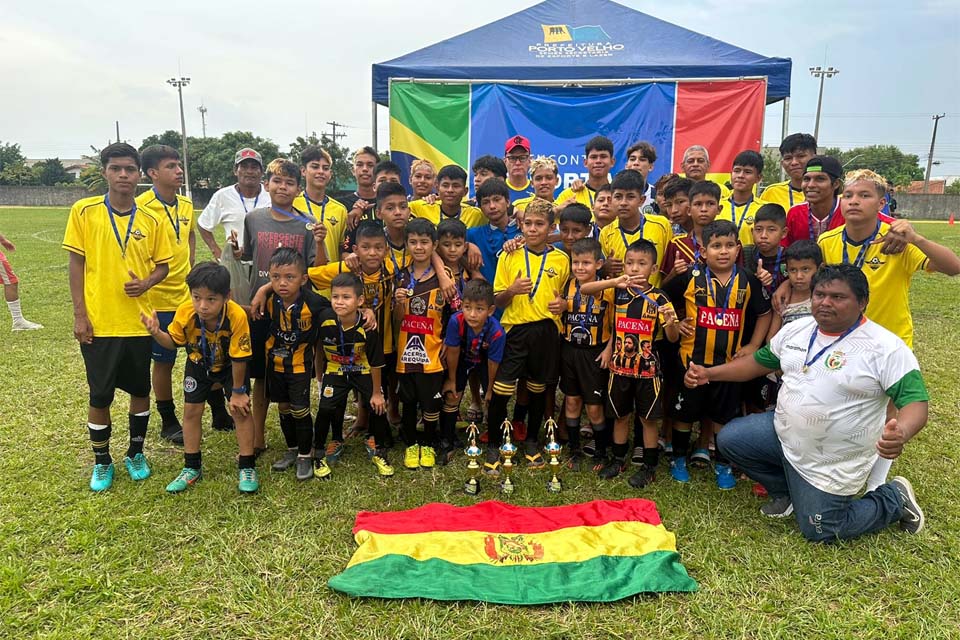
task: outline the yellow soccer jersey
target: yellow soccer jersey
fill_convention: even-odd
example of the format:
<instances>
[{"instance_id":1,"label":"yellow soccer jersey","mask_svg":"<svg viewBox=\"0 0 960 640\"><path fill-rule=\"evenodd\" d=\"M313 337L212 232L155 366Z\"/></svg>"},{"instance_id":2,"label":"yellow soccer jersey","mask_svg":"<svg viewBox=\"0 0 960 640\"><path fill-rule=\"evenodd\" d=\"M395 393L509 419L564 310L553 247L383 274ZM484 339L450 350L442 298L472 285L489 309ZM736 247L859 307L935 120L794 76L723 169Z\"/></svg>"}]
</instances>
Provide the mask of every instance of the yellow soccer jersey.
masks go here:
<instances>
[{"instance_id":1,"label":"yellow soccer jersey","mask_svg":"<svg viewBox=\"0 0 960 640\"><path fill-rule=\"evenodd\" d=\"M597 191L585 184L581 190L576 192L569 188L562 191L555 201L555 204L560 205L572 197L579 203L589 207L592 214Z\"/></svg>"},{"instance_id":2,"label":"yellow soccer jersey","mask_svg":"<svg viewBox=\"0 0 960 640\"><path fill-rule=\"evenodd\" d=\"M529 278L534 289L528 294L516 295L506 307L501 319L504 329L509 332L512 326L546 320L551 320L556 324L558 331L562 331L561 317L551 313L548 308L549 303L557 298L558 293L562 294L570 274L570 258L565 252L548 245L545 253L537 253L530 251L525 247L511 253L502 253L498 262L494 284L495 295L507 290L513 282L519 278Z\"/></svg>"},{"instance_id":3,"label":"yellow soccer jersey","mask_svg":"<svg viewBox=\"0 0 960 640\"><path fill-rule=\"evenodd\" d=\"M458 216L449 216L442 214L439 201L433 204L428 204L422 200L417 200L409 203L411 218L425 218L431 221L435 225L439 225L442 219L459 219L469 228L481 226L488 223L488 221L479 208L462 203L461 204L460 212Z\"/></svg>"},{"instance_id":4,"label":"yellow soccer jersey","mask_svg":"<svg viewBox=\"0 0 960 640\"><path fill-rule=\"evenodd\" d=\"M412 262L412 258L409 254L406 249L405 243L395 246L388 236L387 241L388 252L385 260L391 262L394 273L400 273L409 267Z\"/></svg>"},{"instance_id":5,"label":"yellow soccer jersey","mask_svg":"<svg viewBox=\"0 0 960 640\"><path fill-rule=\"evenodd\" d=\"M138 208L149 212L160 221L161 226L167 233L173 254L167 277L148 291L148 299L153 309L159 311L176 311L181 304L189 301L189 290L186 285L185 279L191 268L190 257L189 238L193 234L196 221L192 202L184 196L176 195L176 202L171 205L160 200L155 191L152 189L141 194L136 199Z\"/></svg>"},{"instance_id":6,"label":"yellow soccer jersey","mask_svg":"<svg viewBox=\"0 0 960 640\"><path fill-rule=\"evenodd\" d=\"M722 201L722 209L716 219L721 220L729 220L737 226L740 243L745 247L754 245L753 228L756 212L765 202L752 197L746 204L735 204L731 196Z\"/></svg>"},{"instance_id":7,"label":"yellow soccer jersey","mask_svg":"<svg viewBox=\"0 0 960 640\"><path fill-rule=\"evenodd\" d=\"M174 343L187 349L187 358L192 362L205 367L212 373L222 372L233 361L245 361L252 358L251 340L248 321L246 312L236 303L228 299L223 308L216 330L201 328L203 324L190 301L179 306L167 330ZM200 337L201 330L205 332L206 354Z\"/></svg>"},{"instance_id":8,"label":"yellow soccer jersey","mask_svg":"<svg viewBox=\"0 0 960 640\"><path fill-rule=\"evenodd\" d=\"M764 202L780 204L787 213L792 206L805 202L805 197L802 189L796 189L792 188L789 180L783 182L775 183L768 186L764 189L760 197Z\"/></svg>"},{"instance_id":9,"label":"yellow soccer jersey","mask_svg":"<svg viewBox=\"0 0 960 640\"><path fill-rule=\"evenodd\" d=\"M627 246L642 238L650 241L657 247L657 259L658 265L662 264L669 244L673 237L671 224L666 217L656 214L642 215L640 225L632 231L627 231L622 228L618 218L600 230L600 242L604 255L608 258L613 258L622 261L625 255ZM650 277L650 284L657 287L661 280L661 275L659 271Z\"/></svg>"},{"instance_id":10,"label":"yellow soccer jersey","mask_svg":"<svg viewBox=\"0 0 960 640\"><path fill-rule=\"evenodd\" d=\"M327 255L328 262L339 262L341 247L347 230L347 210L341 203L327 195L321 203L308 199L304 191L293 200L293 208L301 212L305 212L307 216L324 224L327 228L327 233L324 244Z\"/></svg>"},{"instance_id":11,"label":"yellow soccer jersey","mask_svg":"<svg viewBox=\"0 0 960 640\"><path fill-rule=\"evenodd\" d=\"M512 203L514 212L524 212L526 208L533 200L537 196L527 196L529 197L520 198L516 200Z\"/></svg>"},{"instance_id":12,"label":"yellow soccer jersey","mask_svg":"<svg viewBox=\"0 0 960 640\"><path fill-rule=\"evenodd\" d=\"M918 271L929 270L929 261L925 254L914 245L909 245L902 253L890 255L881 254L881 244L866 245L862 263L862 269L869 283L870 297L865 313L867 317L898 336L912 349L913 323L910 311L909 291L912 275ZM864 244L844 242L845 225L821 234L818 240L825 264L858 263ZM890 226L882 222L878 238L885 236ZM847 255L845 260L844 249Z\"/></svg>"},{"instance_id":13,"label":"yellow soccer jersey","mask_svg":"<svg viewBox=\"0 0 960 640\"><path fill-rule=\"evenodd\" d=\"M149 211L139 208L128 216L112 215L116 228L115 232L103 195L80 200L74 204L70 212L62 245L67 251L84 257L84 300L94 337L122 337L150 335L140 321L139 313L150 311L148 294L133 299L124 293L124 284L131 279L128 272L132 271L140 278L146 278L154 269L156 265L169 263L173 257L173 250L159 218Z\"/></svg>"}]
</instances>

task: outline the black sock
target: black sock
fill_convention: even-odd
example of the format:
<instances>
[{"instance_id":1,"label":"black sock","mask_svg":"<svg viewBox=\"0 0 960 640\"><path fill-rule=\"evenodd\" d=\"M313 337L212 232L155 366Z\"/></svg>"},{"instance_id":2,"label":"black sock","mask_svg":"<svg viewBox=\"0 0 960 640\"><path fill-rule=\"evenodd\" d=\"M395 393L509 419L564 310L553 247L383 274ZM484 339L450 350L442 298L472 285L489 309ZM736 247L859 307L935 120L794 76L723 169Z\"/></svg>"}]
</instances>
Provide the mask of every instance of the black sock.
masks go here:
<instances>
[{"instance_id":1,"label":"black sock","mask_svg":"<svg viewBox=\"0 0 960 640\"><path fill-rule=\"evenodd\" d=\"M172 400L157 400L156 403L157 411L161 417L162 423L165 426L169 424L179 424L175 411L174 401Z\"/></svg>"},{"instance_id":2,"label":"black sock","mask_svg":"<svg viewBox=\"0 0 960 640\"><path fill-rule=\"evenodd\" d=\"M207 403L211 408L213 415L216 416L227 412L225 405L225 396L222 388L211 389L207 396Z\"/></svg>"},{"instance_id":3,"label":"black sock","mask_svg":"<svg viewBox=\"0 0 960 640\"><path fill-rule=\"evenodd\" d=\"M279 420L281 431L288 449L294 449L298 447L295 421L291 413L288 410L279 412Z\"/></svg>"},{"instance_id":4,"label":"black sock","mask_svg":"<svg viewBox=\"0 0 960 640\"><path fill-rule=\"evenodd\" d=\"M580 427L580 422L579 418L565 418L568 440L568 448L570 452L579 451L581 446Z\"/></svg>"},{"instance_id":5,"label":"black sock","mask_svg":"<svg viewBox=\"0 0 960 640\"><path fill-rule=\"evenodd\" d=\"M291 411L293 419L299 456L309 456L313 443L313 423L308 407Z\"/></svg>"},{"instance_id":6,"label":"black sock","mask_svg":"<svg viewBox=\"0 0 960 640\"><path fill-rule=\"evenodd\" d=\"M526 420L528 411L528 404L520 404L519 402L514 405L512 421L518 421L523 422Z\"/></svg>"},{"instance_id":7,"label":"black sock","mask_svg":"<svg viewBox=\"0 0 960 640\"><path fill-rule=\"evenodd\" d=\"M253 455L247 456L240 455L238 459L238 469L254 469L255 467L256 456Z\"/></svg>"},{"instance_id":8,"label":"black sock","mask_svg":"<svg viewBox=\"0 0 960 640\"><path fill-rule=\"evenodd\" d=\"M659 462L659 448L655 446L651 448L644 447L643 452L643 464L649 468L655 468Z\"/></svg>"},{"instance_id":9,"label":"black sock","mask_svg":"<svg viewBox=\"0 0 960 640\"><path fill-rule=\"evenodd\" d=\"M318 409L314 423L313 442L316 455L321 455L325 449L326 441L328 436L332 414L325 410ZM334 412L341 411L338 407Z\"/></svg>"},{"instance_id":10,"label":"black sock","mask_svg":"<svg viewBox=\"0 0 960 640\"><path fill-rule=\"evenodd\" d=\"M88 424L88 431L92 447L95 457L95 464L111 464L112 460L109 449L109 443L112 432L112 425L106 425L105 428L97 429L90 428Z\"/></svg>"},{"instance_id":11,"label":"black sock","mask_svg":"<svg viewBox=\"0 0 960 640\"><path fill-rule=\"evenodd\" d=\"M636 446L642 446L643 440L643 424L640 418L635 415L634 417L633 428L633 439Z\"/></svg>"},{"instance_id":12,"label":"black sock","mask_svg":"<svg viewBox=\"0 0 960 640\"><path fill-rule=\"evenodd\" d=\"M543 421L546 404L546 392L533 393L528 391L528 405L527 440L536 443L539 439L540 428Z\"/></svg>"},{"instance_id":13,"label":"black sock","mask_svg":"<svg viewBox=\"0 0 960 640\"><path fill-rule=\"evenodd\" d=\"M499 394L495 392L492 395L488 410L488 444L494 448L499 447L502 442L502 435L501 426L507 414L507 405L509 400L509 396Z\"/></svg>"},{"instance_id":14,"label":"black sock","mask_svg":"<svg viewBox=\"0 0 960 640\"><path fill-rule=\"evenodd\" d=\"M371 412L369 422L370 431L374 439L375 446L378 450L386 446L388 435L389 425L385 415L381 415Z\"/></svg>"},{"instance_id":15,"label":"black sock","mask_svg":"<svg viewBox=\"0 0 960 640\"><path fill-rule=\"evenodd\" d=\"M332 434L331 440L339 442L343 442L344 438L343 432L344 420L344 411L337 411L332 414L330 418L330 423Z\"/></svg>"},{"instance_id":16,"label":"black sock","mask_svg":"<svg viewBox=\"0 0 960 640\"><path fill-rule=\"evenodd\" d=\"M625 460L629 447L627 442L623 443L614 443L612 447L614 457L618 460L622 461Z\"/></svg>"},{"instance_id":17,"label":"black sock","mask_svg":"<svg viewBox=\"0 0 960 640\"><path fill-rule=\"evenodd\" d=\"M143 452L143 447L149 424L149 412L145 412L145 415L128 414L130 439L128 449L126 455L131 458Z\"/></svg>"},{"instance_id":18,"label":"black sock","mask_svg":"<svg viewBox=\"0 0 960 640\"><path fill-rule=\"evenodd\" d=\"M440 434L441 440L446 446L451 447L456 439L456 423L457 411L449 412L445 410L440 413Z\"/></svg>"},{"instance_id":19,"label":"black sock","mask_svg":"<svg viewBox=\"0 0 960 640\"><path fill-rule=\"evenodd\" d=\"M424 428L418 440L418 443L423 446L428 446L433 447L436 441L438 420L428 420L424 417L423 422Z\"/></svg>"},{"instance_id":20,"label":"black sock","mask_svg":"<svg viewBox=\"0 0 960 640\"><path fill-rule=\"evenodd\" d=\"M610 444L611 440L612 429L608 428L604 424L602 428L597 428L601 425L594 425L595 457L602 458L606 457L608 445Z\"/></svg>"},{"instance_id":21,"label":"black sock","mask_svg":"<svg viewBox=\"0 0 960 640\"><path fill-rule=\"evenodd\" d=\"M688 452L691 435L691 431L679 431L674 427L672 434L673 458L685 458Z\"/></svg>"},{"instance_id":22,"label":"black sock","mask_svg":"<svg viewBox=\"0 0 960 640\"><path fill-rule=\"evenodd\" d=\"M404 442L408 448L419 443L417 427L417 408L415 404L404 402L401 406L401 423Z\"/></svg>"},{"instance_id":23,"label":"black sock","mask_svg":"<svg viewBox=\"0 0 960 640\"><path fill-rule=\"evenodd\" d=\"M201 468L201 452L197 451L199 452L193 453L184 453L184 466L191 469L200 470Z\"/></svg>"}]
</instances>

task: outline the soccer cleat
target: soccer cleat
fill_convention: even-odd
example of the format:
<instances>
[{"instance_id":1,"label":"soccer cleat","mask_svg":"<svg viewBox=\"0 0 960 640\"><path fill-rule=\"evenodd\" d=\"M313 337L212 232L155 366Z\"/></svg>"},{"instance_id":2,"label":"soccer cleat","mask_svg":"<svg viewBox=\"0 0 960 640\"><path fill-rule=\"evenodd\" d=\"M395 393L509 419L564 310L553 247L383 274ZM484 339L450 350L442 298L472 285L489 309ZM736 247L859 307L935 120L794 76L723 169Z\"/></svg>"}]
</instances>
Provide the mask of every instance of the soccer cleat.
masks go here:
<instances>
[{"instance_id":1,"label":"soccer cleat","mask_svg":"<svg viewBox=\"0 0 960 640\"><path fill-rule=\"evenodd\" d=\"M619 476L626 466L626 460L614 457L610 457L605 463L598 473L598 478L606 480L611 480Z\"/></svg>"},{"instance_id":2,"label":"soccer cleat","mask_svg":"<svg viewBox=\"0 0 960 640\"><path fill-rule=\"evenodd\" d=\"M690 456L690 466L704 468L710 465L711 459L709 449L699 448L694 450Z\"/></svg>"},{"instance_id":3,"label":"soccer cleat","mask_svg":"<svg viewBox=\"0 0 960 640\"><path fill-rule=\"evenodd\" d=\"M29 321L25 319L21 319L14 322L12 326L12 331L25 331L43 329L43 325Z\"/></svg>"},{"instance_id":4,"label":"soccer cleat","mask_svg":"<svg viewBox=\"0 0 960 640\"><path fill-rule=\"evenodd\" d=\"M339 441L331 441L327 446L325 456L328 464L332 465L338 463L343 452L343 443Z\"/></svg>"},{"instance_id":5,"label":"soccer cleat","mask_svg":"<svg viewBox=\"0 0 960 640\"><path fill-rule=\"evenodd\" d=\"M655 481L655 470L641 463L638 470L628 479L628 484L635 489L641 489L651 484Z\"/></svg>"},{"instance_id":6,"label":"soccer cleat","mask_svg":"<svg viewBox=\"0 0 960 640\"><path fill-rule=\"evenodd\" d=\"M772 499L760 507L760 512L765 516L772 518L786 518L793 514L794 510L790 496L789 495Z\"/></svg>"},{"instance_id":7,"label":"soccer cleat","mask_svg":"<svg viewBox=\"0 0 960 640\"><path fill-rule=\"evenodd\" d=\"M145 480L150 477L151 471L146 458L142 452L136 454L133 458L127 457L124 458L124 465L131 479L135 481L140 481Z\"/></svg>"},{"instance_id":8,"label":"soccer cleat","mask_svg":"<svg viewBox=\"0 0 960 640\"><path fill-rule=\"evenodd\" d=\"M260 485L256 469L252 468L243 468L239 470L238 479L238 490L243 493L254 493L259 490Z\"/></svg>"},{"instance_id":9,"label":"soccer cleat","mask_svg":"<svg viewBox=\"0 0 960 640\"><path fill-rule=\"evenodd\" d=\"M408 469L417 469L420 467L421 449L419 445L414 444L406 448L404 456L404 466Z\"/></svg>"},{"instance_id":10,"label":"soccer cleat","mask_svg":"<svg viewBox=\"0 0 960 640\"><path fill-rule=\"evenodd\" d=\"M167 485L166 490L169 493L179 493L184 491L198 482L202 479L202 473L200 469L196 469L184 467L175 479Z\"/></svg>"},{"instance_id":11,"label":"soccer cleat","mask_svg":"<svg viewBox=\"0 0 960 640\"><path fill-rule=\"evenodd\" d=\"M676 457L671 459L670 466L670 470L671 476L676 482L687 483L690 481L690 476L688 470L687 471L686 459L682 457Z\"/></svg>"},{"instance_id":12,"label":"soccer cleat","mask_svg":"<svg viewBox=\"0 0 960 640\"><path fill-rule=\"evenodd\" d=\"M736 484L736 479L729 464L718 463L714 467L716 478L717 487L722 490L730 490L735 488Z\"/></svg>"},{"instance_id":13,"label":"soccer cleat","mask_svg":"<svg viewBox=\"0 0 960 640\"><path fill-rule=\"evenodd\" d=\"M306 481L311 479L314 477L313 458L309 456L298 456L296 462L296 477L298 481Z\"/></svg>"},{"instance_id":14,"label":"soccer cleat","mask_svg":"<svg viewBox=\"0 0 960 640\"><path fill-rule=\"evenodd\" d=\"M631 463L634 465L639 465L643 463L643 446L638 446L633 448L631 459Z\"/></svg>"},{"instance_id":15,"label":"soccer cleat","mask_svg":"<svg viewBox=\"0 0 960 640\"><path fill-rule=\"evenodd\" d=\"M92 491L99 492L107 490L112 486L115 470L114 463L107 464L95 464L93 470L90 482L90 488Z\"/></svg>"},{"instance_id":16,"label":"soccer cleat","mask_svg":"<svg viewBox=\"0 0 960 640\"><path fill-rule=\"evenodd\" d=\"M421 446L420 451L419 466L425 468L431 468L435 466L436 462L436 453L433 447L427 446Z\"/></svg>"},{"instance_id":17,"label":"soccer cleat","mask_svg":"<svg viewBox=\"0 0 960 640\"><path fill-rule=\"evenodd\" d=\"M318 479L323 479L327 478L332 474L332 470L327 463L325 457L317 457L314 461L313 476Z\"/></svg>"},{"instance_id":18,"label":"soccer cleat","mask_svg":"<svg viewBox=\"0 0 960 640\"><path fill-rule=\"evenodd\" d=\"M389 477L394 475L394 469L388 462L385 450L381 448L371 459L372 463L374 464L380 476Z\"/></svg>"},{"instance_id":19,"label":"soccer cleat","mask_svg":"<svg viewBox=\"0 0 960 640\"><path fill-rule=\"evenodd\" d=\"M182 426L177 422L173 422L169 424L163 424L160 433L161 438L177 446L184 446Z\"/></svg>"},{"instance_id":20,"label":"soccer cleat","mask_svg":"<svg viewBox=\"0 0 960 640\"><path fill-rule=\"evenodd\" d=\"M271 465L271 469L274 471L284 471L295 465L298 457L298 453L296 449L287 449L284 453L282 457Z\"/></svg>"},{"instance_id":21,"label":"soccer cleat","mask_svg":"<svg viewBox=\"0 0 960 640\"><path fill-rule=\"evenodd\" d=\"M917 534L923 529L925 522L925 517L919 505L911 483L905 478L901 476L896 476L889 482L897 491L903 504L903 512L900 521L900 528L905 531L911 534Z\"/></svg>"}]
</instances>

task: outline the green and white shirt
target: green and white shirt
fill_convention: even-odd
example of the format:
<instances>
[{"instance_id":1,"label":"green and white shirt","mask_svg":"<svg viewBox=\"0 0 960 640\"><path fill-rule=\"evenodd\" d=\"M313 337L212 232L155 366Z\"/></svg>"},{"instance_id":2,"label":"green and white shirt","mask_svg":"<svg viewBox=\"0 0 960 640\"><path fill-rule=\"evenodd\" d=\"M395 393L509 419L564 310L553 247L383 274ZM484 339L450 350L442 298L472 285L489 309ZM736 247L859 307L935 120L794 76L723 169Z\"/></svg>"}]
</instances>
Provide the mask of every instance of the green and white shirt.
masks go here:
<instances>
[{"instance_id":1,"label":"green and white shirt","mask_svg":"<svg viewBox=\"0 0 960 640\"><path fill-rule=\"evenodd\" d=\"M883 431L889 398L898 409L910 403L930 400L915 356L900 338L867 318L855 330L831 347L804 372L805 362L839 338L819 331L815 320L810 316L785 325L769 344L756 352L754 358L762 366L783 371L783 383L779 393L775 416L775 426L786 459L805 480L818 489L836 495L854 495L862 488L877 457L876 445ZM816 335L812 347L809 340L815 331Z\"/></svg>"}]
</instances>

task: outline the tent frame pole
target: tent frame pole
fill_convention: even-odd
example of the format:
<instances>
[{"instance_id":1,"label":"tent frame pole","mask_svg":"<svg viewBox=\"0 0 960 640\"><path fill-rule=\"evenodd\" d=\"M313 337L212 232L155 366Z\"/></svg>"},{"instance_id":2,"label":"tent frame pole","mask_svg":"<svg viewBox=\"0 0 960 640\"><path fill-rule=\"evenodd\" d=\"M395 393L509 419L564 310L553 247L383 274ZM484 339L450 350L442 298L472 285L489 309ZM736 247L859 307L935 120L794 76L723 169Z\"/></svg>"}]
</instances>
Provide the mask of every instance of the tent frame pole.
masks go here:
<instances>
[{"instance_id":1,"label":"tent frame pole","mask_svg":"<svg viewBox=\"0 0 960 640\"><path fill-rule=\"evenodd\" d=\"M371 104L371 118L372 136L371 138L372 142L371 146L375 149L378 149L378 124L377 119L378 115L377 110L378 105L374 100Z\"/></svg>"},{"instance_id":2,"label":"tent frame pole","mask_svg":"<svg viewBox=\"0 0 960 640\"><path fill-rule=\"evenodd\" d=\"M543 80L489 79L412 78L390 78L390 82L405 82L425 84L500 84L528 86L566 86L570 85L583 86L614 86L657 83L697 82L737 82L747 80L767 80L769 76L740 76L725 78L656 78L634 79L577 79Z\"/></svg>"},{"instance_id":3,"label":"tent frame pole","mask_svg":"<svg viewBox=\"0 0 960 640\"><path fill-rule=\"evenodd\" d=\"M787 137L788 133L789 117L789 111L790 97L788 96L784 98L783 103L781 135L781 140ZM785 180L785 171L781 162L780 173L780 181Z\"/></svg>"}]
</instances>

